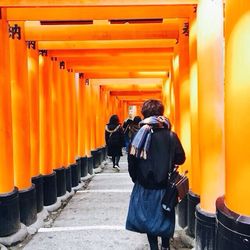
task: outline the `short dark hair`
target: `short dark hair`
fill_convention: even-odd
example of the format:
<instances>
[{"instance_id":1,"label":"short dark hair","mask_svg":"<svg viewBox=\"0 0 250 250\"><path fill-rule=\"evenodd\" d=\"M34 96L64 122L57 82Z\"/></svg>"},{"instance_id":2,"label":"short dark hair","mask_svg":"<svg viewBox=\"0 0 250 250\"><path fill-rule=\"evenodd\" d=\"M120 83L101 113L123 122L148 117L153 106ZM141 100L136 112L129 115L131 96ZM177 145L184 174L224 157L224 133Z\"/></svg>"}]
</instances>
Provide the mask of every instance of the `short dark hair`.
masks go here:
<instances>
[{"instance_id":1,"label":"short dark hair","mask_svg":"<svg viewBox=\"0 0 250 250\"><path fill-rule=\"evenodd\" d=\"M114 114L114 115L111 116L109 121L109 125L110 124L118 125L119 123L119 117L118 116Z\"/></svg>"},{"instance_id":2,"label":"short dark hair","mask_svg":"<svg viewBox=\"0 0 250 250\"><path fill-rule=\"evenodd\" d=\"M141 112L145 119L146 118L152 116L159 116L163 115L164 111L164 107L162 103L159 100L152 99L145 101L143 104Z\"/></svg>"},{"instance_id":3,"label":"short dark hair","mask_svg":"<svg viewBox=\"0 0 250 250\"><path fill-rule=\"evenodd\" d=\"M133 120L133 122L136 124L140 124L138 123L142 121L140 120L142 120L140 116L135 116Z\"/></svg>"}]
</instances>

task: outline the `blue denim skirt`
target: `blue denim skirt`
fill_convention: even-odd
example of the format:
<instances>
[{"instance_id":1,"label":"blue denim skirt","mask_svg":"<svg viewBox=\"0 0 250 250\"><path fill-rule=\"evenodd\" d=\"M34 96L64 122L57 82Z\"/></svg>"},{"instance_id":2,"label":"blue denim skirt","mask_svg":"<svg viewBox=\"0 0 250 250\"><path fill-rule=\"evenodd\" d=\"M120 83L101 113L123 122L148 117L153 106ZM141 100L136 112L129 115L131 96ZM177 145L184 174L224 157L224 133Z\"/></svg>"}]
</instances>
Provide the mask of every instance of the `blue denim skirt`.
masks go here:
<instances>
[{"instance_id":1,"label":"blue denim skirt","mask_svg":"<svg viewBox=\"0 0 250 250\"><path fill-rule=\"evenodd\" d=\"M157 236L166 237L172 237L174 233L175 225L175 211L169 214L164 211L161 205L161 201L163 196L165 192L165 189L146 189L140 185L141 184L136 183L131 194L128 212L126 223L126 229L132 231L141 233L145 233Z\"/></svg>"}]
</instances>

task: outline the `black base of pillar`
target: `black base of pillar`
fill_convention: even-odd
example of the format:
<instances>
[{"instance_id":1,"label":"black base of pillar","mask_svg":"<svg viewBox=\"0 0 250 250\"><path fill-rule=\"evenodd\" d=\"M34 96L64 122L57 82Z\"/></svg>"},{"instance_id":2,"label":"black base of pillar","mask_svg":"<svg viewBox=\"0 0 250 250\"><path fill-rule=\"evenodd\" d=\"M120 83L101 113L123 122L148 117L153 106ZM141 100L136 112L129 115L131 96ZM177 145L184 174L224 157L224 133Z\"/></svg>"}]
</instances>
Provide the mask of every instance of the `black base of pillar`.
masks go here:
<instances>
[{"instance_id":1,"label":"black base of pillar","mask_svg":"<svg viewBox=\"0 0 250 250\"><path fill-rule=\"evenodd\" d=\"M20 228L20 218L19 199L19 195L18 190L19 189L15 188L12 192L4 194L0 194L0 237L5 237L13 234L17 232Z\"/></svg>"},{"instance_id":2,"label":"black base of pillar","mask_svg":"<svg viewBox=\"0 0 250 250\"><path fill-rule=\"evenodd\" d=\"M72 187L74 187L78 186L79 182L80 182L79 178L80 168L79 170L79 165L77 164L71 164L71 173L72 183Z\"/></svg>"},{"instance_id":3,"label":"black base of pillar","mask_svg":"<svg viewBox=\"0 0 250 250\"><path fill-rule=\"evenodd\" d=\"M88 159L85 155L85 157L81 157L81 177L83 177L87 176L88 172Z\"/></svg>"},{"instance_id":4,"label":"black base of pillar","mask_svg":"<svg viewBox=\"0 0 250 250\"><path fill-rule=\"evenodd\" d=\"M28 189L19 191L19 195L20 215L20 221L27 226L28 226L34 223L37 219L37 210L36 195L36 191L35 186L33 183L32 186Z\"/></svg>"},{"instance_id":5,"label":"black base of pillar","mask_svg":"<svg viewBox=\"0 0 250 250\"><path fill-rule=\"evenodd\" d=\"M56 176L57 192L57 197L58 197L62 196L66 194L66 175L65 171L66 172L64 167L56 169L53 170L56 172Z\"/></svg>"},{"instance_id":6,"label":"black base of pillar","mask_svg":"<svg viewBox=\"0 0 250 250\"><path fill-rule=\"evenodd\" d=\"M93 156L89 156L91 157L88 157L88 172L91 176L93 173Z\"/></svg>"},{"instance_id":7,"label":"black base of pillar","mask_svg":"<svg viewBox=\"0 0 250 250\"><path fill-rule=\"evenodd\" d=\"M196 221L195 215L196 211L196 207L200 202L200 197L192 192L190 190L187 197L188 199L188 206L187 225L187 234L192 237L196 236L195 235L195 219Z\"/></svg>"},{"instance_id":8,"label":"black base of pillar","mask_svg":"<svg viewBox=\"0 0 250 250\"><path fill-rule=\"evenodd\" d=\"M196 249L200 249L213 250L215 249L215 245L216 225L216 219L215 214L208 213L204 211L203 212L198 204L196 207L196 211L195 216L196 214L195 233Z\"/></svg>"},{"instance_id":9,"label":"black base of pillar","mask_svg":"<svg viewBox=\"0 0 250 250\"><path fill-rule=\"evenodd\" d=\"M71 170L71 166L70 166L65 169L66 177L66 190L69 192L71 192L72 188L72 183Z\"/></svg>"},{"instance_id":10,"label":"black base of pillar","mask_svg":"<svg viewBox=\"0 0 250 250\"><path fill-rule=\"evenodd\" d=\"M52 174L48 175L44 175L44 206L48 206L53 204L56 203L57 199L57 189L56 174L54 171Z\"/></svg>"},{"instance_id":11,"label":"black base of pillar","mask_svg":"<svg viewBox=\"0 0 250 250\"><path fill-rule=\"evenodd\" d=\"M177 206L178 223L180 227L185 228L187 225L187 206L188 202L187 199L187 195Z\"/></svg>"},{"instance_id":12,"label":"black base of pillar","mask_svg":"<svg viewBox=\"0 0 250 250\"><path fill-rule=\"evenodd\" d=\"M221 250L250 250L250 217L240 215L228 209L225 205L224 201L224 197L219 197L216 202L217 214L217 222L218 220L216 239L216 249Z\"/></svg>"},{"instance_id":13,"label":"black base of pillar","mask_svg":"<svg viewBox=\"0 0 250 250\"><path fill-rule=\"evenodd\" d=\"M108 150L106 145L104 150L105 154L105 159L107 159L107 150Z\"/></svg>"},{"instance_id":14,"label":"black base of pillar","mask_svg":"<svg viewBox=\"0 0 250 250\"><path fill-rule=\"evenodd\" d=\"M95 150L91 150L91 154L93 157L93 168L98 168L98 150L97 149Z\"/></svg>"},{"instance_id":15,"label":"black base of pillar","mask_svg":"<svg viewBox=\"0 0 250 250\"><path fill-rule=\"evenodd\" d=\"M102 150L103 149L99 148L97 150L97 157L98 161L97 159L98 167L101 165L102 161Z\"/></svg>"},{"instance_id":16,"label":"black base of pillar","mask_svg":"<svg viewBox=\"0 0 250 250\"><path fill-rule=\"evenodd\" d=\"M104 149L106 148L102 147L100 148L101 156L101 164L105 159L105 153Z\"/></svg>"},{"instance_id":17,"label":"black base of pillar","mask_svg":"<svg viewBox=\"0 0 250 250\"><path fill-rule=\"evenodd\" d=\"M36 201L37 209L37 213L41 212L43 209L44 203L44 199L43 182L43 176L41 175L37 175L39 176L32 177L32 182L35 186L36 192Z\"/></svg>"}]
</instances>

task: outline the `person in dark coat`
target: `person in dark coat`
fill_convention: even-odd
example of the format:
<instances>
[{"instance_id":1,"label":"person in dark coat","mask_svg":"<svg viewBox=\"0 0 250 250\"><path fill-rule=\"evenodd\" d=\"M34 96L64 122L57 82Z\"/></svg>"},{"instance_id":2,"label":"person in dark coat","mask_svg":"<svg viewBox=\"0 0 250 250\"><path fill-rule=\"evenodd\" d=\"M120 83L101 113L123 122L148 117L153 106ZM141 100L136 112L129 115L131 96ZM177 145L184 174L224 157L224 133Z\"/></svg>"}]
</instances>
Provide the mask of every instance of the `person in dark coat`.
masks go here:
<instances>
[{"instance_id":1,"label":"person in dark coat","mask_svg":"<svg viewBox=\"0 0 250 250\"><path fill-rule=\"evenodd\" d=\"M132 122L129 126L129 130L128 134L130 143L131 143L135 135L139 130L140 128L139 124L141 121L142 120L140 116L135 116Z\"/></svg>"},{"instance_id":2,"label":"person in dark coat","mask_svg":"<svg viewBox=\"0 0 250 250\"><path fill-rule=\"evenodd\" d=\"M119 122L119 119L117 115L112 115L110 118L109 122L106 126L105 131L105 139L107 147L107 154L112 157L113 166L114 170L120 171L119 163L120 157L121 155L122 157L122 148L124 145L124 135L123 130Z\"/></svg>"},{"instance_id":3,"label":"person in dark coat","mask_svg":"<svg viewBox=\"0 0 250 250\"><path fill-rule=\"evenodd\" d=\"M142 107L142 113L145 119L140 122L141 127L133 139L128 157L128 170L134 185L130 200L126 224L126 229L141 233L146 233L147 235L151 250L158 250L158 235L162 240L161 250L165 250L170 249L169 240L173 235L175 226L175 213L174 209L170 213L166 213L161 205L162 199L167 189L168 178L168 174L175 165L183 164L185 160L185 153L177 134L171 131L171 125L168 119L163 116L164 108L161 102L157 100L147 100ZM170 166L170 156L173 164ZM169 152L172 152L171 157ZM170 137L170 130L172 134Z\"/></svg>"},{"instance_id":4,"label":"person in dark coat","mask_svg":"<svg viewBox=\"0 0 250 250\"><path fill-rule=\"evenodd\" d=\"M132 125L133 120L129 118L126 120L125 120L122 127L123 127L124 133L125 144L126 152L128 153L130 141L129 134L129 127L131 123Z\"/></svg>"}]
</instances>

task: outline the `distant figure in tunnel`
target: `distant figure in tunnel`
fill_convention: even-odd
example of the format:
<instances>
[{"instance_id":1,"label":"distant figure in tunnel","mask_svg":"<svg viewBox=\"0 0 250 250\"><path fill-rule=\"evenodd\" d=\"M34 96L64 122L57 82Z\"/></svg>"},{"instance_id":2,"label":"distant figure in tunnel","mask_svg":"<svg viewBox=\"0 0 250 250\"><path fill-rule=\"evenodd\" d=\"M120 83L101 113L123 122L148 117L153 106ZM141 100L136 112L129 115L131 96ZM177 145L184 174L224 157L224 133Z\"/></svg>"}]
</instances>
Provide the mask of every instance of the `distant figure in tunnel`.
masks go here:
<instances>
[{"instance_id":1,"label":"distant figure in tunnel","mask_svg":"<svg viewBox=\"0 0 250 250\"><path fill-rule=\"evenodd\" d=\"M125 144L126 152L128 153L129 146L130 142L129 135L129 127L132 123L134 121L130 118L128 118L128 119L124 121L123 126L122 126L124 130L124 134Z\"/></svg>"},{"instance_id":2,"label":"distant figure in tunnel","mask_svg":"<svg viewBox=\"0 0 250 250\"><path fill-rule=\"evenodd\" d=\"M171 132L171 125L168 119L163 116L164 111L164 107L160 101L156 100L148 100L143 104L141 112L145 119L140 122L140 129L135 136L131 144L130 151L128 155L128 168L130 176L134 184L133 190L131 195L126 224L126 229L141 233L146 233L147 235L151 250L158 250L158 235L162 240L161 250L170 250L169 240L173 235L175 227L175 211L167 213L163 209L161 205L162 199L167 189L168 175L174 165L184 164L185 158L185 153L178 137L175 132ZM170 152L172 152L171 158L173 163L170 165Z\"/></svg>"},{"instance_id":3,"label":"distant figure in tunnel","mask_svg":"<svg viewBox=\"0 0 250 250\"><path fill-rule=\"evenodd\" d=\"M142 119L141 118L140 116L135 116L132 122L129 126L129 130L128 134L130 145L132 141L137 132L139 131L140 127L139 123L140 123Z\"/></svg>"},{"instance_id":4,"label":"distant figure in tunnel","mask_svg":"<svg viewBox=\"0 0 250 250\"><path fill-rule=\"evenodd\" d=\"M117 171L121 171L120 170L119 164L120 156L122 156L122 148L124 145L124 135L123 130L120 124L119 119L117 115L112 115L110 118L109 122L106 126L105 131L105 139L108 151L108 156L111 156L112 158L113 165L113 169Z\"/></svg>"}]
</instances>

